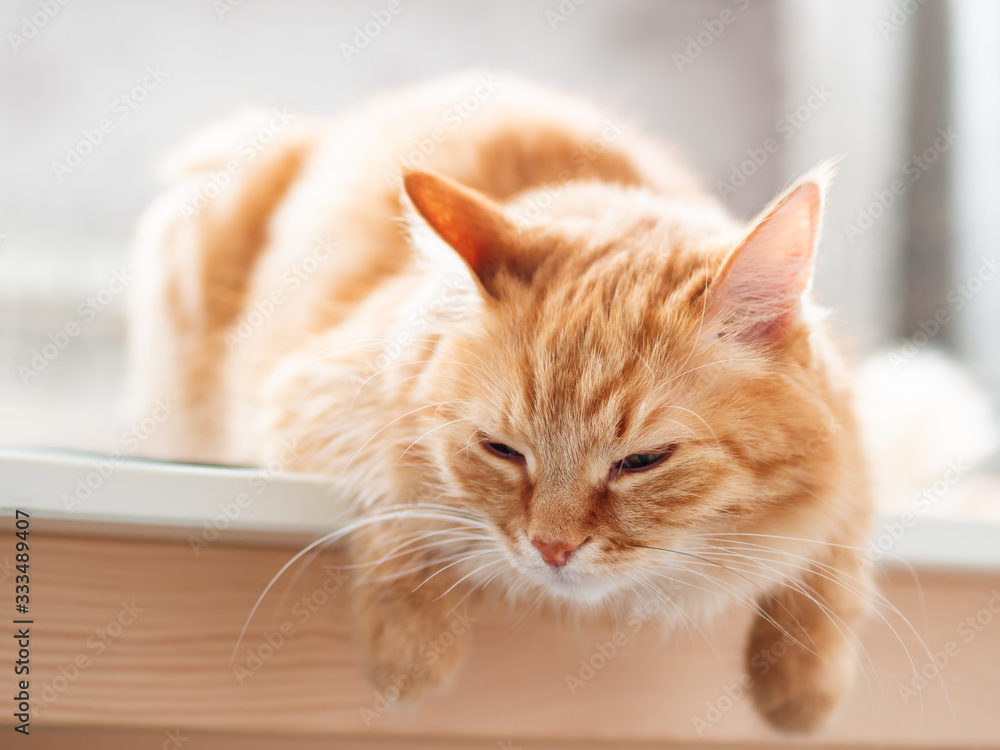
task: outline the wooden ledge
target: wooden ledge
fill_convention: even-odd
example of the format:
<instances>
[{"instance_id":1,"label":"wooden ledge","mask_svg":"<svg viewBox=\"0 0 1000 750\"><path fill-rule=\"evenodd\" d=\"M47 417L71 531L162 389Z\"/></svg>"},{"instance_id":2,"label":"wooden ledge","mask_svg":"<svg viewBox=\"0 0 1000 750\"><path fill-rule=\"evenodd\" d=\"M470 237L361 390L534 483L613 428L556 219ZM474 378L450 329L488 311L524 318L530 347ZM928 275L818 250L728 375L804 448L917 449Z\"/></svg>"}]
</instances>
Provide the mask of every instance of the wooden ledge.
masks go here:
<instances>
[{"instance_id":1,"label":"wooden ledge","mask_svg":"<svg viewBox=\"0 0 1000 750\"><path fill-rule=\"evenodd\" d=\"M270 578L294 550L213 545L195 555L188 543L48 536L38 520L31 535L31 747L171 747L171 737L185 737L184 748L438 747L443 748L688 746L773 744L784 739L763 725L738 687L748 615L736 612L706 631L712 642L697 634L663 637L652 624L632 628L623 623L617 639L611 629L570 628L537 617L514 629L511 616L485 610L470 613L475 640L470 659L453 689L417 708L388 709L359 671L346 611L347 577L331 567L345 562L334 553L315 560L295 581L290 573L263 602L231 669L230 657L246 615ZM882 746L943 747L1000 745L1000 610L1000 577L941 574L921 574L922 593L907 574L889 573L881 590L915 626L944 666L939 669L954 708L953 719L937 677L919 694L909 694L914 679L907 650L917 669L933 676L937 670L899 618L889 618L903 641L874 617L865 628L866 676L830 726L813 737L793 739L793 746ZM13 520L6 517L1 541L0 606L13 613ZM14 696L15 640L0 636L4 696ZM12 711L7 708L1 746L13 745ZM430 648L447 648L448 636Z\"/></svg>"}]
</instances>

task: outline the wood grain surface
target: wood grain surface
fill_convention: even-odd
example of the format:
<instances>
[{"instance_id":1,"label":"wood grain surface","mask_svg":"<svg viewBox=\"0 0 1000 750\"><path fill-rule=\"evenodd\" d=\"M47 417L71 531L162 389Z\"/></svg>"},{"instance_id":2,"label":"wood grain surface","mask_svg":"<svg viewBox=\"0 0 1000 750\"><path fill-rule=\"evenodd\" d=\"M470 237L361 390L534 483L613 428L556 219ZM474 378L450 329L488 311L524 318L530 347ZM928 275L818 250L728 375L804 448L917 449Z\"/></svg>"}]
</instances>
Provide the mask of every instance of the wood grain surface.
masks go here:
<instances>
[{"instance_id":1,"label":"wood grain surface","mask_svg":"<svg viewBox=\"0 0 1000 750\"><path fill-rule=\"evenodd\" d=\"M873 615L863 630L865 672L851 698L826 729L812 737L787 740L762 725L739 684L748 614L737 610L700 633L665 635L652 623L591 626L534 616L517 626L513 615L492 607L456 614L453 628L472 627L475 639L471 657L452 690L417 707L388 708L360 673L346 608L349 581L338 554L324 554L299 572L289 572L264 600L230 666L238 635L259 593L295 550L212 545L196 555L186 543L50 536L33 526L31 538L31 739L14 734L12 711L4 708L0 747L186 748L439 747L499 748L736 745L969 747L1000 746L1000 580L959 574L921 574L919 584L905 572L883 574L881 590L904 617L883 610L888 623ZM15 692L14 535L7 518L0 542L0 608L7 633L0 633L0 673L8 707ZM425 649L425 659L450 645L447 632ZM923 690L914 691L914 671L931 676ZM927 645L925 653L907 620Z\"/></svg>"}]
</instances>

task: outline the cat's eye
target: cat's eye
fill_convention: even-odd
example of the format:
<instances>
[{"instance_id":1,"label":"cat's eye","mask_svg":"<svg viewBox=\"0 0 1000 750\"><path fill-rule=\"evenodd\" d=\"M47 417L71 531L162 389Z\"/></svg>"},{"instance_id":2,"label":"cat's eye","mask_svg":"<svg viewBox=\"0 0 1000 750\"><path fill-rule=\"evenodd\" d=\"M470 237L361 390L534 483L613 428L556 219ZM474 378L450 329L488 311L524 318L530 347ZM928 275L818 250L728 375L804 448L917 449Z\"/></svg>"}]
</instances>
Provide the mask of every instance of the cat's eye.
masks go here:
<instances>
[{"instance_id":1,"label":"cat's eye","mask_svg":"<svg viewBox=\"0 0 1000 750\"><path fill-rule=\"evenodd\" d=\"M504 443L484 441L485 447L492 453L503 458L512 459L524 459L524 455Z\"/></svg>"},{"instance_id":2,"label":"cat's eye","mask_svg":"<svg viewBox=\"0 0 1000 750\"><path fill-rule=\"evenodd\" d=\"M661 463L671 456L676 448L676 444L672 444L650 452L632 454L614 464L614 470L618 472L637 472L649 469Z\"/></svg>"}]
</instances>

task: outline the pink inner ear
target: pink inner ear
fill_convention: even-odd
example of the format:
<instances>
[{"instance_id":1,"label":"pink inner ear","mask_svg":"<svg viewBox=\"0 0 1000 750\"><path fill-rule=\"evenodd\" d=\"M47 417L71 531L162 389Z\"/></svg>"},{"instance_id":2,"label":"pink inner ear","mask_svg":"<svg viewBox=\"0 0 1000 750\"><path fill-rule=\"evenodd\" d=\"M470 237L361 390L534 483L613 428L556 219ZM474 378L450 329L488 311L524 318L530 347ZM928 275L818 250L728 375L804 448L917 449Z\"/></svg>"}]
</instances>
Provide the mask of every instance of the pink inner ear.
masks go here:
<instances>
[{"instance_id":1,"label":"pink inner ear","mask_svg":"<svg viewBox=\"0 0 1000 750\"><path fill-rule=\"evenodd\" d=\"M819 185L811 181L797 186L764 215L748 236L732 253L717 278L717 284L710 294L709 313L724 325L730 325L754 338L768 337L781 330L781 323L795 308L809 281L817 236L820 212L821 194Z\"/></svg>"}]
</instances>

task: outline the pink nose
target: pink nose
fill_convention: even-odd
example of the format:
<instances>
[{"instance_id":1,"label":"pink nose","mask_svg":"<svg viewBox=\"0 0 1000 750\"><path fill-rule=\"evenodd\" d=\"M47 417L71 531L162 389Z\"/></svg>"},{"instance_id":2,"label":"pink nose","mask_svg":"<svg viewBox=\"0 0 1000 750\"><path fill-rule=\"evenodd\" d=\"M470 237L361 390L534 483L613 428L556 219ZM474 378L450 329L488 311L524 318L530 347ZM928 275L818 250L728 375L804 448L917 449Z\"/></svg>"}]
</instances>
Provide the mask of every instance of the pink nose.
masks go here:
<instances>
[{"instance_id":1,"label":"pink nose","mask_svg":"<svg viewBox=\"0 0 1000 750\"><path fill-rule=\"evenodd\" d=\"M532 544L541 554L546 563L555 567L561 567L566 565L572 552L579 548L586 539L580 542L559 541L553 542L542 541L537 539L532 539Z\"/></svg>"}]
</instances>

